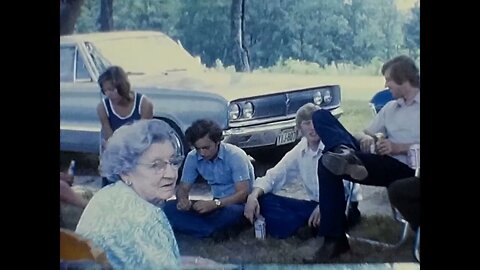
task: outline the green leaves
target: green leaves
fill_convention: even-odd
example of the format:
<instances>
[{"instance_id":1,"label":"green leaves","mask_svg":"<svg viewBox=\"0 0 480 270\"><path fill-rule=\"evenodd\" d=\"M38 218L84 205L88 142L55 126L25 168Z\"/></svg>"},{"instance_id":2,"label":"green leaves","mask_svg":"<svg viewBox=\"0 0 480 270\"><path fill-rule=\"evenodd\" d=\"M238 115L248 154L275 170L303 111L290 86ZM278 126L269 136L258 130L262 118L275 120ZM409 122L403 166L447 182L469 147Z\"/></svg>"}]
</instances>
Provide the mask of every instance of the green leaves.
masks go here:
<instances>
[{"instance_id":1,"label":"green leaves","mask_svg":"<svg viewBox=\"0 0 480 270\"><path fill-rule=\"evenodd\" d=\"M246 10L245 37L252 68L273 66L280 59L293 58L317 63L322 67L335 63L367 65L374 59L386 60L401 53L407 53L415 58L419 58L419 4L417 3L409 12L399 11L395 0L353 0L349 1L331 0L271 0L267 1L247 0L245 6ZM230 16L231 0L113 0L114 30L154 30L161 31L175 39L179 39L183 45L191 54L201 57L203 63L209 66L214 66L217 59L227 66L233 65L230 29L231 20ZM97 31L98 27L96 20L100 10L98 0L85 0L81 15L77 23L77 32L88 32Z\"/></svg>"}]
</instances>

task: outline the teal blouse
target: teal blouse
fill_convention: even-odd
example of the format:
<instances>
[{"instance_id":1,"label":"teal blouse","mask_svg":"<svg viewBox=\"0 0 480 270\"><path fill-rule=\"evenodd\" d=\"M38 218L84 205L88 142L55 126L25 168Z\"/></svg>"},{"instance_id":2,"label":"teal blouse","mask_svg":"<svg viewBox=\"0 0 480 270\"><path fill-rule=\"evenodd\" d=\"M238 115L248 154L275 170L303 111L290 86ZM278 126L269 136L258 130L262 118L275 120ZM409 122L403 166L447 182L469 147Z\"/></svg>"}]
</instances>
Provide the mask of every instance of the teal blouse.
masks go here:
<instances>
[{"instance_id":1,"label":"teal blouse","mask_svg":"<svg viewBox=\"0 0 480 270\"><path fill-rule=\"evenodd\" d=\"M76 232L85 237L104 250L110 263L114 269L165 269L180 268L180 257L177 243L171 227L162 209L150 203L138 196L139 195L123 182L119 181L111 185L105 187L97 192L90 201L83 213L76 228Z\"/></svg>"}]
</instances>

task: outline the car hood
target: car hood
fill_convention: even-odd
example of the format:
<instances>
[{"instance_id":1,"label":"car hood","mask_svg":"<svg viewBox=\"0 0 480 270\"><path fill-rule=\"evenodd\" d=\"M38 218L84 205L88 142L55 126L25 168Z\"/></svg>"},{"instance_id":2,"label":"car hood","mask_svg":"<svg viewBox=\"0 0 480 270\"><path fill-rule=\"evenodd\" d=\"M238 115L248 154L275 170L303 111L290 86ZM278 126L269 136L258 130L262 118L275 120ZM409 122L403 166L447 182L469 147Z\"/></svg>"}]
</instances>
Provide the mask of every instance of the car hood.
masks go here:
<instances>
[{"instance_id":1,"label":"car hood","mask_svg":"<svg viewBox=\"0 0 480 270\"><path fill-rule=\"evenodd\" d=\"M230 101L242 98L279 93L327 85L334 85L334 82L323 81L320 84L320 77L316 75L273 74L271 73L241 73L237 72L233 73L208 71L195 72L181 70L154 74L129 76L134 86L141 86L145 87L154 85L159 88L164 88L180 90L190 90L214 93L219 95Z\"/></svg>"}]
</instances>

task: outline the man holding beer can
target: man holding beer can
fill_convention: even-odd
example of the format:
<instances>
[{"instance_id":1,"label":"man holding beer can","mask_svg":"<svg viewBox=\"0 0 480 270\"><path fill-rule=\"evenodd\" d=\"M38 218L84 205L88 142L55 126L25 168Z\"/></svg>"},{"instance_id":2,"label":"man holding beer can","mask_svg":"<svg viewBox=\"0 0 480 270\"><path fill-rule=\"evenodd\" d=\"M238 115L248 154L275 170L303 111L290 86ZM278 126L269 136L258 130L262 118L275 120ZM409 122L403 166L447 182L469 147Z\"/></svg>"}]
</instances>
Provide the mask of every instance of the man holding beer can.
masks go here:
<instances>
[{"instance_id":1,"label":"man holding beer can","mask_svg":"<svg viewBox=\"0 0 480 270\"><path fill-rule=\"evenodd\" d=\"M277 238L286 238L291 236L307 225L312 229L306 236L312 236L317 234L320 221L320 213L318 203L318 182L317 171L318 161L322 155L324 145L315 130L312 123L312 114L320 108L312 103L307 103L298 109L296 116L296 130L302 134L302 140L280 160L277 165L266 172L265 176L257 178L253 183L253 190L247 198L244 213L245 217L255 226L256 233L262 238L262 225L266 228L267 235ZM275 194L294 181L301 182L307 194L307 199L290 198ZM360 221L360 212L358 208L358 202L361 198L359 185L355 186L349 210L349 225L353 226ZM345 191L348 195L349 182L345 182Z\"/></svg>"},{"instance_id":2,"label":"man holding beer can","mask_svg":"<svg viewBox=\"0 0 480 270\"><path fill-rule=\"evenodd\" d=\"M313 115L313 126L325 145L324 154L319 162L318 169L319 191L319 205L322 218L320 223L319 234L325 238L323 245L316 251L315 262L325 262L343 253L347 252L350 248L346 235L345 208L342 179L362 184L387 187L397 180L415 176L415 169L411 168L407 158L410 147L415 144L420 144L420 74L415 62L407 56L398 56L386 62L381 69L385 79L385 86L389 88L395 99L387 103L374 118L363 133L353 136L344 127L328 110L318 110ZM375 144L375 153L371 153L372 144Z\"/></svg>"}]
</instances>

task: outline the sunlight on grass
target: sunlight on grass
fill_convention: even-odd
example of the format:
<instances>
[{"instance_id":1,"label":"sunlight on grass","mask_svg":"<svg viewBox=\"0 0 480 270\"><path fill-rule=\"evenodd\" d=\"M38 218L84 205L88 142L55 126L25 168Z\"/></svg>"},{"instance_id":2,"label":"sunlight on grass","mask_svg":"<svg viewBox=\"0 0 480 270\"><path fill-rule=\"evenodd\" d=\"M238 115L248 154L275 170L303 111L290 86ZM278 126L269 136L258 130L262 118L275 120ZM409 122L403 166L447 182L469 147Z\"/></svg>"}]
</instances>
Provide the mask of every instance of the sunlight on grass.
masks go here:
<instances>
[{"instance_id":1,"label":"sunlight on grass","mask_svg":"<svg viewBox=\"0 0 480 270\"><path fill-rule=\"evenodd\" d=\"M397 6L398 10L405 11L406 11L412 8L416 2L419 2L420 4L420 0L397 0L395 1Z\"/></svg>"},{"instance_id":2,"label":"sunlight on grass","mask_svg":"<svg viewBox=\"0 0 480 270\"><path fill-rule=\"evenodd\" d=\"M373 118L373 113L369 106L367 101L359 100L344 100L342 106L345 113L338 119L345 127L350 133L355 134L364 130L365 128Z\"/></svg>"}]
</instances>

